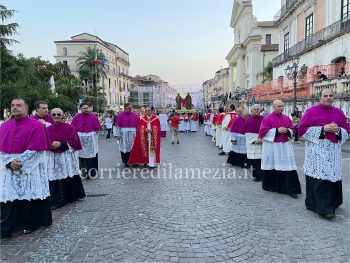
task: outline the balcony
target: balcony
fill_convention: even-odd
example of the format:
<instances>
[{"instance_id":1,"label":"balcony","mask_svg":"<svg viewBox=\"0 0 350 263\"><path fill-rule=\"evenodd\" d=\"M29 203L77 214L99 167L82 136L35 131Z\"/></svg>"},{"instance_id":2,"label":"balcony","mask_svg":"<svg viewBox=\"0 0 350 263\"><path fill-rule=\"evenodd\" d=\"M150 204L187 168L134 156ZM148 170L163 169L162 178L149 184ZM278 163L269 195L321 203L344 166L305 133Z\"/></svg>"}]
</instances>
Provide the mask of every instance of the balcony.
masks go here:
<instances>
[{"instance_id":1,"label":"balcony","mask_svg":"<svg viewBox=\"0 0 350 263\"><path fill-rule=\"evenodd\" d=\"M282 19L288 14L289 14L295 10L298 5L295 4L303 2L299 0L286 0L286 2L279 11L275 14L274 19L275 23L277 23Z\"/></svg>"},{"instance_id":2,"label":"balcony","mask_svg":"<svg viewBox=\"0 0 350 263\"><path fill-rule=\"evenodd\" d=\"M338 37L346 33L350 32L350 18L347 17L342 19L327 27L315 33L306 39L293 46L283 53L276 57L272 60L274 67L275 67L283 63L292 59L293 57L298 56L298 57L303 54L325 44Z\"/></svg>"}]
</instances>

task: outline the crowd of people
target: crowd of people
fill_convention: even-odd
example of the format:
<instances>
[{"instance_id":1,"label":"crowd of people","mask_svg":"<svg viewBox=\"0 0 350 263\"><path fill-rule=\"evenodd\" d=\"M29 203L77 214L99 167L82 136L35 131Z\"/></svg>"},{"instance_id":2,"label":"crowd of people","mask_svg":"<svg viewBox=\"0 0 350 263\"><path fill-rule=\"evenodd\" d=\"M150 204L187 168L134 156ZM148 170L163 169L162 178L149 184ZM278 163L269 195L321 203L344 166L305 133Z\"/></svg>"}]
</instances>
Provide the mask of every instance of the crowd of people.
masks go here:
<instances>
[{"instance_id":1,"label":"crowd of people","mask_svg":"<svg viewBox=\"0 0 350 263\"><path fill-rule=\"evenodd\" d=\"M333 106L334 95L332 89L323 89L320 94L320 103L306 110L302 117L300 111L294 110L292 118L284 114L284 103L280 100L275 100L272 105L273 112L265 116L261 115L262 109L257 103L251 107L250 113L245 109L239 108L235 109L234 105L230 105L227 109L221 108L210 111L205 115L205 124L204 131L221 151L218 155L228 155L227 162L235 166L251 170L253 179L257 182L261 181L263 190L289 195L293 198L297 198L301 191L293 147L291 143L294 139L302 138L305 142L305 152L304 171L306 179L306 208L328 219L335 218L335 209L342 204L342 168L341 148L343 143L348 139L350 128L345 115L341 110Z\"/></svg>"},{"instance_id":2,"label":"crowd of people","mask_svg":"<svg viewBox=\"0 0 350 263\"><path fill-rule=\"evenodd\" d=\"M150 107L146 107L143 112L135 113L130 103L124 104L124 111L115 116L105 112L102 118L90 111L89 105L85 103L80 104L80 111L69 120L60 108L51 109L50 114L47 102L39 101L35 104L36 115L28 116L28 105L23 98L14 98L11 104L11 117L0 125L0 194L1 216L1 238L9 238L15 233L29 233L42 226L52 225L52 211L86 196L81 178L88 180L98 176L98 135L104 125L107 130L107 139L113 135L118 141L121 159L125 166L131 167L141 165L152 169L160 165L160 149L161 139L170 129L172 144L179 144L179 132L197 132L199 124L204 123L204 131L221 150L220 155L228 155L227 163L243 168L251 168L254 181L262 181L263 190L287 194L294 198L301 194L301 189L291 140L296 135L295 122L288 116L283 114L284 103L278 99L273 102L273 112L265 116L261 115L262 109L258 104L251 106L251 111L229 105L226 110L222 108L211 110L204 116L200 114L181 114L175 111L168 116L162 109L158 114ZM348 138L350 127L343 112L332 105L334 97L331 89L325 89L320 94L320 103L306 110L302 117L297 114L292 118L297 117L298 136L305 140L305 157L304 170L306 178L306 208L328 219L335 217L335 209L342 204L342 195L341 146Z\"/></svg>"}]
</instances>

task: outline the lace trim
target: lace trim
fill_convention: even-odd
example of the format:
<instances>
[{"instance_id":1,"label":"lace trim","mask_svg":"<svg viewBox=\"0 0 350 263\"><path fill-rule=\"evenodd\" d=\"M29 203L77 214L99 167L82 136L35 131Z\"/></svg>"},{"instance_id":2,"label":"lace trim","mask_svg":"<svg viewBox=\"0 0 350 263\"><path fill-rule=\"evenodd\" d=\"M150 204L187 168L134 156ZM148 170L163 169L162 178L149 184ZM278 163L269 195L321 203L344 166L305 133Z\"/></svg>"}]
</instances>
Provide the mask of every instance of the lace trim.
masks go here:
<instances>
[{"instance_id":1,"label":"lace trim","mask_svg":"<svg viewBox=\"0 0 350 263\"><path fill-rule=\"evenodd\" d=\"M50 152L48 158L48 175L49 181L57 180L75 176L76 175L80 174L78 157L76 152L69 146L69 150L66 151L62 153L56 153Z\"/></svg>"},{"instance_id":2,"label":"lace trim","mask_svg":"<svg viewBox=\"0 0 350 263\"><path fill-rule=\"evenodd\" d=\"M79 151L78 152L78 157L83 158L91 158L96 157L96 155L98 152L98 136L96 132L91 132L89 133L78 133L83 149Z\"/></svg>"},{"instance_id":3,"label":"lace trim","mask_svg":"<svg viewBox=\"0 0 350 263\"><path fill-rule=\"evenodd\" d=\"M328 140L324 139L319 139L322 127L318 126L316 127L310 127L304 135L303 137L306 139L305 148L305 153L304 172L309 176L318 179L327 180L333 182L341 180L342 176L342 162L341 145L348 139L348 135L345 129L341 128L342 140L337 143L334 143Z\"/></svg>"},{"instance_id":4,"label":"lace trim","mask_svg":"<svg viewBox=\"0 0 350 263\"><path fill-rule=\"evenodd\" d=\"M237 141L237 143L232 145L231 151L242 154L246 154L246 138L244 134L234 133L236 132L231 132L231 140L233 140Z\"/></svg>"},{"instance_id":5,"label":"lace trim","mask_svg":"<svg viewBox=\"0 0 350 263\"><path fill-rule=\"evenodd\" d=\"M21 154L8 154L0 153L0 202L4 202L18 200L25 200L44 199L50 196L47 169L48 158L46 152L26 151ZM6 168L6 164L15 159L22 161L22 169L18 171L12 171Z\"/></svg>"},{"instance_id":6,"label":"lace trim","mask_svg":"<svg viewBox=\"0 0 350 263\"><path fill-rule=\"evenodd\" d=\"M119 143L119 148L120 152L126 153L127 152L131 152L132 147L134 143L136 135L136 128L118 128L119 131L118 132L120 138Z\"/></svg>"}]
</instances>

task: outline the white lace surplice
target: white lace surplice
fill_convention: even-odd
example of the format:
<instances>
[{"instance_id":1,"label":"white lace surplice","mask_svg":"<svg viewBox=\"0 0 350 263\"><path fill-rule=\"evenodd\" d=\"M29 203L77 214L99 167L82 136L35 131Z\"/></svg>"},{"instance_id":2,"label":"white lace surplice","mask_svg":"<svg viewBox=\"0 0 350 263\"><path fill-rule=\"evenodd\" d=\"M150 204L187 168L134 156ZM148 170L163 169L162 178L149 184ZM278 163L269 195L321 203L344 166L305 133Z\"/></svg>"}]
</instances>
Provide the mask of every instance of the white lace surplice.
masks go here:
<instances>
[{"instance_id":1,"label":"white lace surplice","mask_svg":"<svg viewBox=\"0 0 350 263\"><path fill-rule=\"evenodd\" d=\"M273 142L276 134L276 128L273 128L267 133L263 139L262 150L261 165L261 169L264 170L290 171L296 170L297 168L295 160L294 151L293 147L290 141L286 142ZM290 133L293 134L292 130L289 129Z\"/></svg>"},{"instance_id":2,"label":"white lace surplice","mask_svg":"<svg viewBox=\"0 0 350 263\"><path fill-rule=\"evenodd\" d=\"M126 153L127 152L131 152L132 147L134 143L136 135L136 128L119 128L118 126L116 135L120 138L119 143L119 148L120 152Z\"/></svg>"},{"instance_id":3,"label":"white lace surplice","mask_svg":"<svg viewBox=\"0 0 350 263\"><path fill-rule=\"evenodd\" d=\"M304 170L305 174L311 177L318 179L327 180L333 182L341 180L342 176L342 164L341 147L344 142L348 139L348 134L345 129L341 128L340 132L341 134L341 139L338 143L334 143L326 139L319 139L322 130L322 126L315 126L309 128L303 137L306 140L305 145L305 155Z\"/></svg>"},{"instance_id":4,"label":"white lace surplice","mask_svg":"<svg viewBox=\"0 0 350 263\"><path fill-rule=\"evenodd\" d=\"M49 190L48 171L47 165L48 161L46 152L40 151L26 151L21 154L10 154L0 153L0 202L4 202L18 200L28 200L43 199L47 198L50 194ZM22 164L22 170L12 172L11 170L6 168L6 165L14 160L19 160Z\"/></svg>"},{"instance_id":5,"label":"white lace surplice","mask_svg":"<svg viewBox=\"0 0 350 263\"><path fill-rule=\"evenodd\" d=\"M98 152L98 134L95 132L90 132L86 133L78 132L79 137L83 148L82 150L78 151L78 157L83 158L94 158Z\"/></svg>"},{"instance_id":6,"label":"white lace surplice","mask_svg":"<svg viewBox=\"0 0 350 263\"><path fill-rule=\"evenodd\" d=\"M262 144L254 144L255 141L258 140L258 133L247 133L245 134L246 138L247 156L248 159L261 159L262 151Z\"/></svg>"},{"instance_id":7,"label":"white lace surplice","mask_svg":"<svg viewBox=\"0 0 350 263\"><path fill-rule=\"evenodd\" d=\"M238 142L237 143L232 145L231 151L235 152L236 153L242 154L246 154L246 138L244 134L237 133L235 132L231 132L231 140L234 141L234 140Z\"/></svg>"},{"instance_id":8,"label":"white lace surplice","mask_svg":"<svg viewBox=\"0 0 350 263\"><path fill-rule=\"evenodd\" d=\"M50 151L48 154L48 171L49 169L48 175L49 181L64 179L68 177L72 177L75 175L79 175L80 173L78 156L76 151L69 146L69 149L62 153L55 153Z\"/></svg>"}]
</instances>

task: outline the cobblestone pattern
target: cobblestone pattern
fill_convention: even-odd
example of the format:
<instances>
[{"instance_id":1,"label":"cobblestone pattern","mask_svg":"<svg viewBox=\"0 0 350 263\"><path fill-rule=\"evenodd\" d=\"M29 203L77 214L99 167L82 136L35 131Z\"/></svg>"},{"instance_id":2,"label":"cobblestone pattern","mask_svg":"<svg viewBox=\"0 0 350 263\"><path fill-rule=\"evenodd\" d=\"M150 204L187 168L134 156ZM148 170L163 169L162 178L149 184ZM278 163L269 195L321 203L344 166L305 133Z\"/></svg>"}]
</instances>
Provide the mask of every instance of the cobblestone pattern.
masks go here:
<instances>
[{"instance_id":1,"label":"cobblestone pattern","mask_svg":"<svg viewBox=\"0 0 350 263\"><path fill-rule=\"evenodd\" d=\"M349 161L344 159L344 179L343 183L344 203L336 212L337 216L335 220L329 222L304 208L305 188L302 166L304 150L302 145L294 145L303 193L298 199L293 199L288 196L263 191L260 183L253 182L242 169L237 169L237 179L203 179L143 179L138 172L136 178L121 178L116 170L111 178L84 181L84 185L89 195L86 199L53 212L54 218L54 226L39 230L29 235L21 235L1 243L1 262L177 262L181 263L206 262L350 262L349 195ZM180 145L171 145L169 137L162 139L162 163L172 163L172 168L218 168L228 170L231 166L226 165L227 156L218 156L219 149L202 132L196 133L180 134ZM113 167L122 168L117 164L120 160L116 142L100 139L100 163L102 168ZM344 158L349 158L350 154L344 153Z\"/></svg>"}]
</instances>

